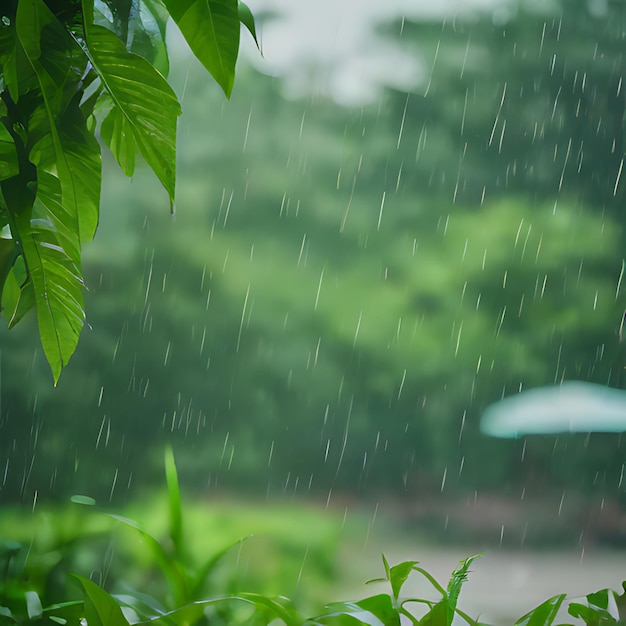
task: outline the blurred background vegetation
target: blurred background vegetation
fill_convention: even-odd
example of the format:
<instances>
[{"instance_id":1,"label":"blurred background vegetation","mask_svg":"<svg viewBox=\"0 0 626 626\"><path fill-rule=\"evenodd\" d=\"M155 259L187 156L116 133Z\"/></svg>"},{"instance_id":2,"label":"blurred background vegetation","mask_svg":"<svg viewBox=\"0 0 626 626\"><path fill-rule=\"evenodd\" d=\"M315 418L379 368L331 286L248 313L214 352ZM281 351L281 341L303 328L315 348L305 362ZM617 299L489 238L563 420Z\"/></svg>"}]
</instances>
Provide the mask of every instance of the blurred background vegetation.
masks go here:
<instances>
[{"instance_id":1,"label":"blurred background vegetation","mask_svg":"<svg viewBox=\"0 0 626 626\"><path fill-rule=\"evenodd\" d=\"M521 389L577 378L623 388L625 356L619 328L626 308L622 279L624 256L624 40L623 3L571 1L560 4L522 3L448 18L382 23L378 34L418 59L426 71L411 93L387 87L377 102L357 107L341 106L325 95L288 96L280 79L258 73L242 60L232 101L227 102L190 58L175 58L170 78L184 104L179 129L179 175L177 216L170 218L165 196L147 170L128 182L107 162L100 230L86 260L88 328L57 388L52 387L32 321L1 335L0 506L66 502L70 494L87 493L103 504L133 505L163 484L163 446L173 444L184 490L199 502L213 503L226 496L261 502L310 501L335 510L377 502L413 525L423 522L441 539L488 529L490 540L502 540L501 525L513 525L515 541L580 541L598 501L614 503L595 536L605 540L624 541L624 452L619 434L528 437L524 440L495 440L479 433L479 418L488 405ZM550 501L554 506L473 522L463 504L483 498L520 502Z\"/></svg>"}]
</instances>

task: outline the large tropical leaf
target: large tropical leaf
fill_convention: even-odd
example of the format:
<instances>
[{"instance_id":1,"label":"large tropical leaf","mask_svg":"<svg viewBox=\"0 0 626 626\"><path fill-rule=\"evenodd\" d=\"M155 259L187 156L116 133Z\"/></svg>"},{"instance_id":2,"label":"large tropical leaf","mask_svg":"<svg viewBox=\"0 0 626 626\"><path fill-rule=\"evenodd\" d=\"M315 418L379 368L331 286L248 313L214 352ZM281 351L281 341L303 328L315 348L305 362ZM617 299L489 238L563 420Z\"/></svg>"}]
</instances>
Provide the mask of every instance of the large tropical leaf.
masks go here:
<instances>
[{"instance_id":1,"label":"large tropical leaf","mask_svg":"<svg viewBox=\"0 0 626 626\"><path fill-rule=\"evenodd\" d=\"M19 98L20 92L20 85L24 86L32 77L33 72L26 61L17 42L16 34L16 30L12 24L7 24L0 19L0 71L6 87L10 96L16 103Z\"/></svg>"},{"instance_id":2,"label":"large tropical leaf","mask_svg":"<svg viewBox=\"0 0 626 626\"><path fill-rule=\"evenodd\" d=\"M19 172L19 167L17 153L15 143L12 137L4 124L0 123L0 180L4 180L16 176ZM0 117L3 117L0 104Z\"/></svg>"},{"instance_id":3,"label":"large tropical leaf","mask_svg":"<svg viewBox=\"0 0 626 626\"><path fill-rule=\"evenodd\" d=\"M59 377L62 369L68 362L76 347L84 322L84 309L82 293L83 283L79 267L75 260L79 250L79 243L66 207L62 202L61 185L58 179L44 171L39 171L37 196L31 217L22 213L17 216L16 223L21 240L22 252L28 272L28 280L22 288L26 301L34 295L40 336L44 352L50 364L55 382Z\"/></svg>"},{"instance_id":4,"label":"large tropical leaf","mask_svg":"<svg viewBox=\"0 0 626 626\"><path fill-rule=\"evenodd\" d=\"M240 22L238 4L238 0L163 0L172 18L178 26L194 54L220 85L227 96L231 95L234 79L236 62L239 48Z\"/></svg>"},{"instance_id":5,"label":"large tropical leaf","mask_svg":"<svg viewBox=\"0 0 626 626\"><path fill-rule=\"evenodd\" d=\"M77 253L74 259L80 266L80 243L93 240L98 223L102 165L99 145L93 134L87 128L85 119L79 103L79 98L75 97L55 119L54 129L49 132L44 132L41 137L30 149L30 160L41 169L57 174L62 185L63 203L68 211L66 216L76 236ZM31 118L30 133L32 136L37 129L34 123L36 112Z\"/></svg>"},{"instance_id":6,"label":"large tropical leaf","mask_svg":"<svg viewBox=\"0 0 626 626\"><path fill-rule=\"evenodd\" d=\"M127 50L143 57L148 61L163 75L167 76L169 69L169 62L166 45L166 30L169 14L160 0L125 0L121 3L117 0L95 0L93 10L93 23L106 27L117 35L125 46Z\"/></svg>"},{"instance_id":7,"label":"large tropical leaf","mask_svg":"<svg viewBox=\"0 0 626 626\"><path fill-rule=\"evenodd\" d=\"M68 216L82 241L92 239L98 221L98 210L100 199L100 157L98 145L85 127L84 119L77 105L72 105L81 94L80 85L83 70L77 60L85 66L86 60L77 45L41 0L20 0L16 18L16 31L21 48L37 78L45 111L50 141L54 152L53 167L61 184L62 201L67 206ZM36 162L38 158L31 155L31 160Z\"/></svg>"},{"instance_id":8,"label":"large tropical leaf","mask_svg":"<svg viewBox=\"0 0 626 626\"><path fill-rule=\"evenodd\" d=\"M166 46L166 27L169 16L164 6L156 0L143 0L138 11L129 24L130 35L132 35L130 42L130 51L147 59L163 76L167 77L169 70L169 61Z\"/></svg>"},{"instance_id":9,"label":"large tropical leaf","mask_svg":"<svg viewBox=\"0 0 626 626\"><path fill-rule=\"evenodd\" d=\"M86 38L89 57L110 99L110 108L102 124L101 133L103 139L113 153L125 174L132 175L135 163L135 155L137 148L166 189L173 207L175 192L176 130L177 118L181 111L175 94L162 75L143 58L127 51L119 38L106 28L88 22L86 28ZM83 0L85 15L89 15L87 5L89 0Z\"/></svg>"},{"instance_id":10,"label":"large tropical leaf","mask_svg":"<svg viewBox=\"0 0 626 626\"><path fill-rule=\"evenodd\" d=\"M83 284L80 268L80 241L92 239L97 225L100 193L100 156L99 147L87 129L78 104L81 94L80 80L84 72L86 61L84 54L42 0L20 0L16 16L16 30L19 47L35 75L42 104L31 116L28 133L36 138L34 147L29 136L30 160L39 166L37 173L39 216L31 216L22 211L15 221L29 277L22 290L26 294L32 289L42 344L56 383L62 369L74 352L84 321L84 313L81 289ZM46 174L46 169L56 175ZM30 294L26 301L31 302Z\"/></svg>"}]
</instances>

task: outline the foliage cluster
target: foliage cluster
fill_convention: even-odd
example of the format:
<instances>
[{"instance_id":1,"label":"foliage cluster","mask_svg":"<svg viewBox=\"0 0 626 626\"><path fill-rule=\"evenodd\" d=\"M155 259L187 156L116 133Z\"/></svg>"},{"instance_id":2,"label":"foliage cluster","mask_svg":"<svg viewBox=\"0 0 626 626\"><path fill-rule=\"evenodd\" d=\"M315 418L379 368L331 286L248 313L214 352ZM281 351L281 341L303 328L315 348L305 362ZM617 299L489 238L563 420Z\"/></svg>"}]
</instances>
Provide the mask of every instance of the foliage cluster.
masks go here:
<instances>
[{"instance_id":1,"label":"foliage cluster","mask_svg":"<svg viewBox=\"0 0 626 626\"><path fill-rule=\"evenodd\" d=\"M249 9L237 0L73 0L65 4L50 0L14 0L4 3L0 12L0 229L0 297L10 327L18 323L29 310L35 309L44 352L50 365L55 383L74 351L84 323L83 278L81 267L81 245L93 238L98 222L101 180L101 152L96 130L127 176L134 174L137 155L144 158L167 192L173 210L175 198L176 162L176 127L181 105L165 78L169 65L165 41L167 20L174 20L192 50L228 96L231 92L239 44L240 20L254 33L254 23Z\"/></svg>"}]
</instances>

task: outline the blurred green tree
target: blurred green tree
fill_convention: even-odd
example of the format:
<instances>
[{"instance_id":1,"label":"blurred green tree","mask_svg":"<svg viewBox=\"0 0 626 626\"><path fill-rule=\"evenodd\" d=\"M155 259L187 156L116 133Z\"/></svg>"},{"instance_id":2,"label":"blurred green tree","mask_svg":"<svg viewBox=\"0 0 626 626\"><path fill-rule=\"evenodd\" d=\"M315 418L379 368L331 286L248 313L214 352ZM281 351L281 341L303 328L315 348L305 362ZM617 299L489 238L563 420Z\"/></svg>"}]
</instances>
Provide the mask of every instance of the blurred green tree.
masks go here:
<instances>
[{"instance_id":1,"label":"blurred green tree","mask_svg":"<svg viewBox=\"0 0 626 626\"><path fill-rule=\"evenodd\" d=\"M158 192L139 172L128 186L112 176L98 239L86 251L91 326L55 392L46 388L42 360L17 332L5 339L5 351L18 356L2 373L3 399L0 441L6 456L4 495L26 499L85 490L98 497L121 497L160 479L161 446L167 440L178 445L181 476L199 488L232 487L289 494L343 490L411 494L453 489L533 487L609 490L618 484L622 461L615 438L599 437L555 444L553 437L519 442L492 441L479 433L478 420L486 405L519 389L574 378L618 384L620 343L616 333L626 302L620 281L623 253L623 222L612 182L606 201L593 183L613 153L594 148L586 157L589 175L567 169L559 188L571 123L552 121L552 91L541 91L551 66L540 56L522 72L518 51L537 52L543 30L558 59L577 42L588 51L597 40L565 19L557 42L558 16L520 11L504 26L488 17L458 17L454 23L405 25L401 41L426 58L440 46L428 94L425 85L410 94L387 91L379 103L352 111L325 100L284 99L278 82L247 72L228 107L220 107L221 95L184 60L172 75L174 88L185 92L186 115L180 127L179 213L175 224L157 210ZM512 108L489 142L506 81ZM590 63L586 84L605 81L610 66L603 52L604 63ZM536 74L538 92L514 100L524 81ZM554 117L576 106L562 86ZM510 163L533 161L525 178ZM544 124L544 134L531 142L535 119ZM517 33L515 47L503 33Z\"/></svg>"}]
</instances>

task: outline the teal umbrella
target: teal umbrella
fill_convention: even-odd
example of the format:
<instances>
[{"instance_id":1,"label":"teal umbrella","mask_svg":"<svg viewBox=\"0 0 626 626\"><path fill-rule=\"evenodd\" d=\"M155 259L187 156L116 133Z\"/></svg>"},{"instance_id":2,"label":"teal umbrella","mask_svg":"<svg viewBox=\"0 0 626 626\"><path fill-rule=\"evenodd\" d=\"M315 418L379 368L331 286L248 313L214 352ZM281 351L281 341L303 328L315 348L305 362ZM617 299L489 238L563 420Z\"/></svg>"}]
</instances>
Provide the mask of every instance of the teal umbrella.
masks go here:
<instances>
[{"instance_id":1,"label":"teal umbrella","mask_svg":"<svg viewBox=\"0 0 626 626\"><path fill-rule=\"evenodd\" d=\"M626 391L587 382L569 381L555 386L536 388L507 397L489 406L485 411L480 422L480 429L484 434L497 437L516 438L531 434L548 434L574 432L626 432Z\"/></svg>"}]
</instances>

